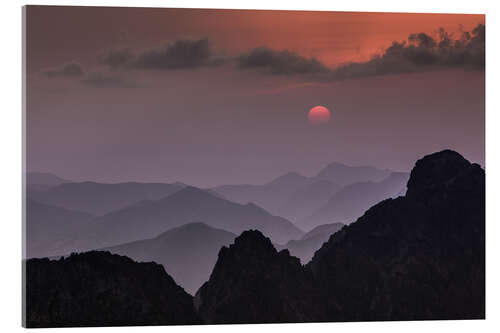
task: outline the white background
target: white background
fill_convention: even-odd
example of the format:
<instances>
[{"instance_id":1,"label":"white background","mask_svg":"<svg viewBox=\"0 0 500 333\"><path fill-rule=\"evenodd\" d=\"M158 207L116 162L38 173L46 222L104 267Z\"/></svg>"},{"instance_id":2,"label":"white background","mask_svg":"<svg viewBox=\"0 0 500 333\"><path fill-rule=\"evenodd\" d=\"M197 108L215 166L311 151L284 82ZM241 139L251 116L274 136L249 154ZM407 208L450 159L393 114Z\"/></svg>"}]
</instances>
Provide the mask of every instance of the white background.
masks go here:
<instances>
[{"instance_id":1,"label":"white background","mask_svg":"<svg viewBox=\"0 0 500 333\"><path fill-rule=\"evenodd\" d=\"M76 329L77 332L88 331L123 331L130 332L155 331L221 333L237 331L245 333L258 330L294 333L313 330L317 332L394 332L478 332L491 331L500 332L500 273L499 269L500 255L500 234L497 190L500 186L499 176L500 164L500 143L499 100L500 88L498 63L500 59L499 45L500 6L493 1L423 0L407 2L396 0L363 1L359 0L342 1L314 0L303 1L293 0L218 0L132 1L125 0L113 1L40 1L32 2L3 0L0 4L1 25L0 54L0 96L2 101L0 105L0 286L0 326L4 332L21 331L21 325L21 187L22 153L21 70L22 66L21 39L21 6L27 4L165 7L268 9L288 9L354 11L429 12L454 13L486 13L487 60L486 87L486 118L487 224L487 319L479 321L443 321L309 324L203 326L197 327L137 327L115 328ZM56 329L61 333L69 329Z\"/></svg>"}]
</instances>

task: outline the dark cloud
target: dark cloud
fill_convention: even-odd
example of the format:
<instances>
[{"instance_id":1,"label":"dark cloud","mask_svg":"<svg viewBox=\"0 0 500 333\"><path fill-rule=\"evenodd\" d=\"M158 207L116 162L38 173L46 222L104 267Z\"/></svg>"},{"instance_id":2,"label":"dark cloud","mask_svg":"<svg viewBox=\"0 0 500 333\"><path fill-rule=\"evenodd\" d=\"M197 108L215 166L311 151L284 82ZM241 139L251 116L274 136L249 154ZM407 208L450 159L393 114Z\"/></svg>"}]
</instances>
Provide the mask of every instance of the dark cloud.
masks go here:
<instances>
[{"instance_id":1,"label":"dark cloud","mask_svg":"<svg viewBox=\"0 0 500 333\"><path fill-rule=\"evenodd\" d=\"M277 51L264 47L260 47L238 57L237 61L239 68L243 70L248 69L260 69L271 74L291 75L298 74L324 74L329 72L330 69L314 58L306 58L288 50Z\"/></svg>"},{"instance_id":2,"label":"dark cloud","mask_svg":"<svg viewBox=\"0 0 500 333\"><path fill-rule=\"evenodd\" d=\"M114 75L110 75L105 73L99 72L93 72L88 75L80 81L90 86L98 88L107 88L111 87L124 88L133 88L138 87L138 85L127 80L120 76Z\"/></svg>"},{"instance_id":3,"label":"dark cloud","mask_svg":"<svg viewBox=\"0 0 500 333\"><path fill-rule=\"evenodd\" d=\"M218 65L223 63L224 59L218 57L213 53L210 41L206 38L194 40L185 39L183 40L177 40L162 47L135 54L129 48L125 49L113 50L106 54L99 57L99 62L114 70L119 69L155 69L159 70L180 69L192 69L200 67Z\"/></svg>"},{"instance_id":4,"label":"dark cloud","mask_svg":"<svg viewBox=\"0 0 500 333\"><path fill-rule=\"evenodd\" d=\"M189 69L207 66L211 66L219 64L222 60L215 57L212 51L210 43L208 39L204 38L205 39L193 40L178 40L160 49L154 49L139 55L133 64L133 67L149 69Z\"/></svg>"},{"instance_id":5,"label":"dark cloud","mask_svg":"<svg viewBox=\"0 0 500 333\"><path fill-rule=\"evenodd\" d=\"M47 70L43 72L43 76L44 75L51 78L56 77L79 77L84 75L84 72L81 65L79 63L73 62L74 63L70 63L66 64L61 67Z\"/></svg>"},{"instance_id":6,"label":"dark cloud","mask_svg":"<svg viewBox=\"0 0 500 333\"><path fill-rule=\"evenodd\" d=\"M110 68L114 70L128 66L135 57L131 50L129 48L123 49L113 50L106 54L99 57L99 62L110 67Z\"/></svg>"},{"instance_id":7,"label":"dark cloud","mask_svg":"<svg viewBox=\"0 0 500 333\"><path fill-rule=\"evenodd\" d=\"M418 72L448 68L459 68L484 70L485 64L485 26L481 24L470 32L463 32L459 38L455 39L443 29L439 30L438 37L434 38L424 33L411 34L407 41L395 42L380 55L375 56L369 61L362 63L352 63L341 66L332 71L332 79L341 79L379 75Z\"/></svg>"}]
</instances>

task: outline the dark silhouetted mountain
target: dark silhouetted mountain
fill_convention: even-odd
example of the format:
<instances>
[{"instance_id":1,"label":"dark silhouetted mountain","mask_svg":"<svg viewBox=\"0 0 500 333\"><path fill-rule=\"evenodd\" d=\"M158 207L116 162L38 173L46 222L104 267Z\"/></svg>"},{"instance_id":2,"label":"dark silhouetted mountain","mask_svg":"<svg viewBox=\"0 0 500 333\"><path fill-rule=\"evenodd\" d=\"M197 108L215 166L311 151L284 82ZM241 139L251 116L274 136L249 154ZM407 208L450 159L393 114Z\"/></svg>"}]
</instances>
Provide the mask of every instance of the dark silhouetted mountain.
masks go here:
<instances>
[{"instance_id":1,"label":"dark silhouetted mountain","mask_svg":"<svg viewBox=\"0 0 500 333\"><path fill-rule=\"evenodd\" d=\"M446 150L426 156L417 162L411 173L406 196L383 201L371 208L358 220L335 234L316 253L307 267L313 272L318 288L324 293L327 310L339 304L341 309L329 311L328 318L341 321L376 320L457 319L485 318L485 180L484 171L479 165L470 163L454 151Z\"/></svg>"},{"instance_id":2,"label":"dark silhouetted mountain","mask_svg":"<svg viewBox=\"0 0 500 333\"><path fill-rule=\"evenodd\" d=\"M208 323L251 323L296 322L310 321L321 316L322 306L317 302L319 296L312 282L312 276L302 267L298 258L290 256L286 249L278 253L269 239L262 235L259 231L252 230L243 232L229 247L224 247L220 250L218 259L210 278L200 289L195 296L195 305L201 317Z\"/></svg>"},{"instance_id":3,"label":"dark silhouetted mountain","mask_svg":"<svg viewBox=\"0 0 500 333\"><path fill-rule=\"evenodd\" d=\"M59 185L41 193L29 193L37 201L47 204L85 212L95 215L100 215L120 209L139 201L144 200L157 200L173 193L183 188L182 184L148 183L139 183L133 182L105 184L107 183L86 182L68 183Z\"/></svg>"},{"instance_id":4,"label":"dark silhouetted mountain","mask_svg":"<svg viewBox=\"0 0 500 333\"><path fill-rule=\"evenodd\" d=\"M28 172L26 175L26 185L29 190L42 191L61 184L70 182L55 175L50 173L38 172Z\"/></svg>"},{"instance_id":5,"label":"dark silhouetted mountain","mask_svg":"<svg viewBox=\"0 0 500 333\"><path fill-rule=\"evenodd\" d=\"M26 203L26 258L51 256L59 254L59 250L69 238L80 230L92 220L93 216L89 214L85 213L52 206L44 204L28 199Z\"/></svg>"},{"instance_id":6,"label":"dark silhouetted mountain","mask_svg":"<svg viewBox=\"0 0 500 333\"><path fill-rule=\"evenodd\" d=\"M192 297L174 282L161 265L153 263L137 263L126 257L111 254L107 252L99 252L93 251L58 260L40 259L31 259L26 261L26 319L24 325L28 327L111 326L140 325L197 324L201 321L194 310Z\"/></svg>"},{"instance_id":7,"label":"dark silhouetted mountain","mask_svg":"<svg viewBox=\"0 0 500 333\"><path fill-rule=\"evenodd\" d=\"M322 224L337 222L349 223L354 221L364 213L368 208L382 200L389 198L394 197L403 191L410 175L406 173L395 172L380 182L362 182L346 186L333 195L327 202L312 215L299 221L298 225L307 230Z\"/></svg>"},{"instance_id":8,"label":"dark silhouetted mountain","mask_svg":"<svg viewBox=\"0 0 500 333\"><path fill-rule=\"evenodd\" d=\"M278 209L277 214L293 221L297 221L309 216L319 209L321 207L329 200L331 196L342 188L338 185L325 180L319 180L306 185L298 189L293 193L289 197L282 206Z\"/></svg>"},{"instance_id":9,"label":"dark silhouetted mountain","mask_svg":"<svg viewBox=\"0 0 500 333\"><path fill-rule=\"evenodd\" d=\"M277 246L278 249L282 249L285 248L289 250L291 255L298 257L301 261L303 265L310 261L316 251L329 239L331 235L335 233L344 227L344 224L340 223L334 223L332 224L320 225L304 235L301 239L297 240L292 240L282 246Z\"/></svg>"},{"instance_id":10,"label":"dark silhouetted mountain","mask_svg":"<svg viewBox=\"0 0 500 333\"><path fill-rule=\"evenodd\" d=\"M125 208L94 219L87 230L74 237L58 254L64 254L108 247L135 241L153 238L169 229L181 226L188 223L202 221L208 225L235 233L254 228L260 230L278 243L285 243L290 240L300 238L305 233L284 218L273 216L254 204L243 205L228 201L212 195L204 190L193 187L187 187L171 195L156 201L147 200L136 203Z\"/></svg>"},{"instance_id":11,"label":"dark silhouetted mountain","mask_svg":"<svg viewBox=\"0 0 500 333\"><path fill-rule=\"evenodd\" d=\"M334 162L324 168L315 176L315 180L326 180L339 185L344 186L355 183L364 182L377 182L382 180L390 175L392 171L387 169L380 169L369 166L350 166L340 163Z\"/></svg>"},{"instance_id":12,"label":"dark silhouetted mountain","mask_svg":"<svg viewBox=\"0 0 500 333\"><path fill-rule=\"evenodd\" d=\"M203 223L190 223L177 228L172 229L152 239L129 243L105 249L113 253L125 255L137 261L153 261L163 265L168 272L180 286L186 289L189 293L194 294L209 277L217 259L217 255L221 247L232 243L236 235L232 233L219 229L213 228Z\"/></svg>"},{"instance_id":13,"label":"dark silhouetted mountain","mask_svg":"<svg viewBox=\"0 0 500 333\"><path fill-rule=\"evenodd\" d=\"M277 178L270 182L262 185L226 185L213 188L213 190L222 195L229 200L239 203L244 204L252 202L262 207L272 213L276 213L283 204L284 204L288 197L298 189L304 186L309 182L308 178L297 173L291 172Z\"/></svg>"}]
</instances>

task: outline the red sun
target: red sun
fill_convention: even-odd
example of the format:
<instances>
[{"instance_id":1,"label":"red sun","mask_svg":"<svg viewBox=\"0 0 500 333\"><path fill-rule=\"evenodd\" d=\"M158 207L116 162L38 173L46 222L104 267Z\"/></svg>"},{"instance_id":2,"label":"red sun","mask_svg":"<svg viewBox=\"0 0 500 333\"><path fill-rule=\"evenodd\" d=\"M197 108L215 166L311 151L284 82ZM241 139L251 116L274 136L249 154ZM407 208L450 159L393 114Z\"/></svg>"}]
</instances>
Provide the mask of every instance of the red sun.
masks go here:
<instances>
[{"instance_id":1,"label":"red sun","mask_svg":"<svg viewBox=\"0 0 500 333\"><path fill-rule=\"evenodd\" d=\"M327 107L321 106L316 106L312 108L311 108L308 113L308 120L311 124L316 125L324 124L328 123L331 117L331 114Z\"/></svg>"}]
</instances>

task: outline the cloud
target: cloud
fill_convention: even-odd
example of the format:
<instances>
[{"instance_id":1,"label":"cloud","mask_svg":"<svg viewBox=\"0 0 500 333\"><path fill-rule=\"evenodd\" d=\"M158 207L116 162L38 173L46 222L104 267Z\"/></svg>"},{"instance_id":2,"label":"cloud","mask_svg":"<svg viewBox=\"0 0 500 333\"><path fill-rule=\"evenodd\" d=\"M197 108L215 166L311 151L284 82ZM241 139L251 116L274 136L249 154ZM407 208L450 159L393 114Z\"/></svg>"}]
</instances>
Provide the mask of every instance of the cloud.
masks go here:
<instances>
[{"instance_id":1,"label":"cloud","mask_svg":"<svg viewBox=\"0 0 500 333\"><path fill-rule=\"evenodd\" d=\"M154 49L141 54L137 57L132 66L136 68L153 69L191 69L206 66L213 66L221 63L223 60L218 58L213 54L209 40L205 38L204 39L194 40L178 40L159 49Z\"/></svg>"},{"instance_id":2,"label":"cloud","mask_svg":"<svg viewBox=\"0 0 500 333\"><path fill-rule=\"evenodd\" d=\"M123 77L115 75L110 75L105 73L99 72L94 72L90 74L85 78L80 81L92 87L101 88L108 88L112 87L123 88L134 88L139 86L134 83L127 81Z\"/></svg>"},{"instance_id":3,"label":"cloud","mask_svg":"<svg viewBox=\"0 0 500 333\"><path fill-rule=\"evenodd\" d=\"M84 75L84 71L79 63L73 62L74 63L69 63L57 68L47 70L41 73L47 77L51 78L58 77L80 77Z\"/></svg>"},{"instance_id":4,"label":"cloud","mask_svg":"<svg viewBox=\"0 0 500 333\"><path fill-rule=\"evenodd\" d=\"M113 50L106 54L99 57L98 59L101 64L109 66L113 70L119 69L129 65L130 63L135 57L131 50L128 48L122 49Z\"/></svg>"},{"instance_id":5,"label":"cloud","mask_svg":"<svg viewBox=\"0 0 500 333\"><path fill-rule=\"evenodd\" d=\"M201 67L219 65L223 63L224 59L215 55L212 50L210 41L206 38L193 40L187 39L176 40L161 47L148 50L144 52L133 53L129 48L114 50L98 58L99 62L113 70L122 69L141 69L162 70L185 69L193 69Z\"/></svg>"},{"instance_id":6,"label":"cloud","mask_svg":"<svg viewBox=\"0 0 500 333\"><path fill-rule=\"evenodd\" d=\"M331 78L335 80L378 75L419 72L449 68L458 68L484 70L485 64L485 26L480 24L470 32L463 32L459 39L453 39L453 36L441 28L436 39L424 33L410 34L407 41L395 42L379 55L375 55L371 60L361 63L352 63L340 66L332 71Z\"/></svg>"},{"instance_id":7,"label":"cloud","mask_svg":"<svg viewBox=\"0 0 500 333\"><path fill-rule=\"evenodd\" d=\"M238 66L241 70L252 69L259 69L270 74L290 75L299 74L324 74L330 72L329 68L314 58L308 58L301 56L296 53L287 50L277 51L265 47L261 47L252 50L245 54L240 55L237 59Z\"/></svg>"}]
</instances>

